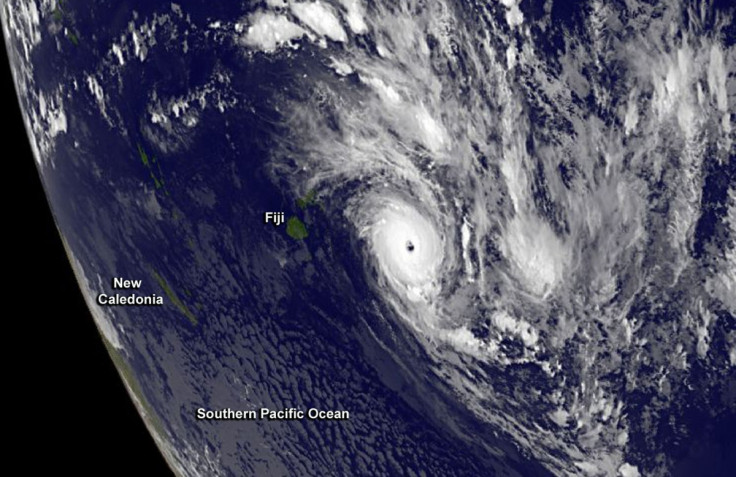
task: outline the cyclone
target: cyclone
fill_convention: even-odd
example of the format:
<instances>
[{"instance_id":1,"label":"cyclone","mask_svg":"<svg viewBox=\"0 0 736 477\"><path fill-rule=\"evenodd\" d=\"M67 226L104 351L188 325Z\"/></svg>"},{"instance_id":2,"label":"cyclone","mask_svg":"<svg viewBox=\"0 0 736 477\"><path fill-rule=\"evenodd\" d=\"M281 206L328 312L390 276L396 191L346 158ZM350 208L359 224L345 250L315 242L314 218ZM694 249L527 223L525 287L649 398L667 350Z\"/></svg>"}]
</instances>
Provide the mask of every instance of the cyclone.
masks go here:
<instances>
[{"instance_id":1,"label":"cyclone","mask_svg":"<svg viewBox=\"0 0 736 477\"><path fill-rule=\"evenodd\" d=\"M383 271L392 284L398 288L404 286L409 294L418 298L422 291L430 287L437 274L441 272L440 268L443 257L443 241L435 226L417 211L407 204L388 201L383 207L377 210L372 224L363 232L371 242L370 246Z\"/></svg>"}]
</instances>

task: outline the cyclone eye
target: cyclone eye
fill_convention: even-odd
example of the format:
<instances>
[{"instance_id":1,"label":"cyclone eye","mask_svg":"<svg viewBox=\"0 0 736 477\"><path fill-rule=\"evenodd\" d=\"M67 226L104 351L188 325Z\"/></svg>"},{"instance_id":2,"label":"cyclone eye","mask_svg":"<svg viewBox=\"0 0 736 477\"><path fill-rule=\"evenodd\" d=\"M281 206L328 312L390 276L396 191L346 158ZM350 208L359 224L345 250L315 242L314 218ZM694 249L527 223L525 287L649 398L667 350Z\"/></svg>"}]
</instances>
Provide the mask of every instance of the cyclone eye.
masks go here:
<instances>
[{"instance_id":1,"label":"cyclone eye","mask_svg":"<svg viewBox=\"0 0 736 477\"><path fill-rule=\"evenodd\" d=\"M408 252L412 252L415 250L415 246L411 240L407 240L406 244L406 248Z\"/></svg>"}]
</instances>

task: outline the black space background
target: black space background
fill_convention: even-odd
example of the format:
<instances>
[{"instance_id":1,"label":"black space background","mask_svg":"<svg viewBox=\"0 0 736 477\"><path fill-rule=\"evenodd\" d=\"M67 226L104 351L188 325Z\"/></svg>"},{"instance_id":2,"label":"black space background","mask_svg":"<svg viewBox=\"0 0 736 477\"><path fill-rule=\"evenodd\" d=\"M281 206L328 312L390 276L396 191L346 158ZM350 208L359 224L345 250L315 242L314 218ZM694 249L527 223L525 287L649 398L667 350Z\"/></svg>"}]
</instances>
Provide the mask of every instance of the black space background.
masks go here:
<instances>
[{"instance_id":1,"label":"black space background","mask_svg":"<svg viewBox=\"0 0 736 477\"><path fill-rule=\"evenodd\" d=\"M5 367L9 369L12 385L4 391L11 396L12 407L4 406L7 418L21 417L16 434L5 428L5 436L15 440L15 447L26 455L21 466L27 465L29 471L42 471L41 475L73 473L78 475L165 476L172 475L128 396L123 384L103 345L95 325L79 290L46 201L21 117L3 40L0 56L4 154L5 208L9 215L3 228L6 255L4 277L12 286L3 290L5 306L21 313L5 312L5 320L12 322L4 330L5 352L11 352ZM33 452L34 459L26 459Z\"/></svg>"}]
</instances>

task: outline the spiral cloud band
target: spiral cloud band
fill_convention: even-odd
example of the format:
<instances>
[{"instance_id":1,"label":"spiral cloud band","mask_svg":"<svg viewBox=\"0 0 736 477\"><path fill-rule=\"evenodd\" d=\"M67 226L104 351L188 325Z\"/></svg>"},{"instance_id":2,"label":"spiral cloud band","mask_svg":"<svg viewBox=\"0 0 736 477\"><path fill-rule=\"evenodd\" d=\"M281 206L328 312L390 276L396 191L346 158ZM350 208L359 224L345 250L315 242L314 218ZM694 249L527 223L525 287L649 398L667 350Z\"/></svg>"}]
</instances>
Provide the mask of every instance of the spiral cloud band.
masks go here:
<instances>
[{"instance_id":1,"label":"spiral cloud band","mask_svg":"<svg viewBox=\"0 0 736 477\"><path fill-rule=\"evenodd\" d=\"M572 28L547 22L536 35L537 19L527 19L517 2L408 2L376 2L358 15L360 28L326 36L341 45L328 51L322 65L293 80L300 97L281 100L284 127L292 136L272 152L273 177L288 181L297 196L314 189L361 239L363 264L378 307L391 323L408 324L457 399L481 421L503 430L557 475L638 475L637 467L626 459L629 433L647 434L638 422L670 411L653 402L631 420L621 389L677 385L690 379L687 363L697 360L722 370L736 365L736 338L716 317L736 314L733 251L724 241L705 237L712 217L702 208L709 200L720 212L719 235L736 237L736 186L703 192L733 165L733 108L726 95L735 51L721 42L718 31L731 20L681 2L654 7L646 3L621 11L594 1L583 26ZM665 468L655 460L638 456L639 464L653 475ZM663 451L665 440L648 438L651 456ZM678 353L675 359L652 344L664 342ZM654 378L639 363L643 352L648 368L662 371ZM525 400L517 398L518 383L525 383ZM680 22L684 11L700 22ZM671 307L667 315L659 308L664 301ZM282 48L302 47L288 40ZM681 386L671 394L690 392Z\"/></svg>"}]
</instances>

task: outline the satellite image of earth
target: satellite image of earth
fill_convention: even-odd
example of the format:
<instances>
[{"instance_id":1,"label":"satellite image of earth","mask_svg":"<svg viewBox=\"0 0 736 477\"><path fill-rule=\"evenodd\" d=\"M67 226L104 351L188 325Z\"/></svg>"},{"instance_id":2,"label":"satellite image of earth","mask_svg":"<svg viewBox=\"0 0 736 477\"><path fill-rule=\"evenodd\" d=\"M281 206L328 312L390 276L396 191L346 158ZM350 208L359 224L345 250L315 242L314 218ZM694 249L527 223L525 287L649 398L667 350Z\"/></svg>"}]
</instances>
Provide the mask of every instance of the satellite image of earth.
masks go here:
<instances>
[{"instance_id":1,"label":"satellite image of earth","mask_svg":"<svg viewBox=\"0 0 736 477\"><path fill-rule=\"evenodd\" d=\"M107 350L139 413L173 473L186 476L734 476L736 436L736 7L728 1L380 0L143 1L5 0L0 13L8 58L37 169L77 280Z\"/></svg>"}]
</instances>

